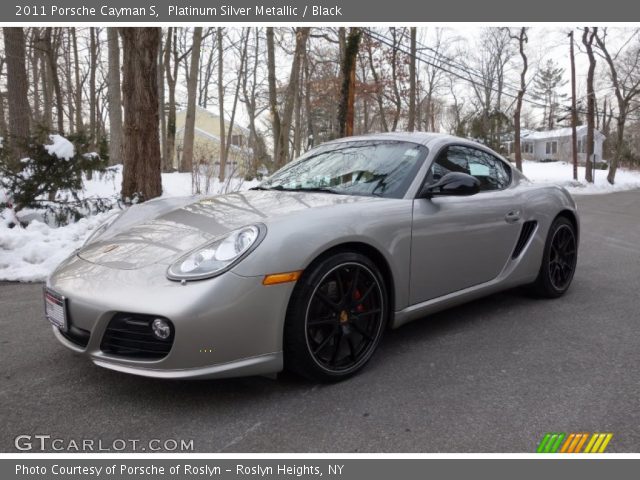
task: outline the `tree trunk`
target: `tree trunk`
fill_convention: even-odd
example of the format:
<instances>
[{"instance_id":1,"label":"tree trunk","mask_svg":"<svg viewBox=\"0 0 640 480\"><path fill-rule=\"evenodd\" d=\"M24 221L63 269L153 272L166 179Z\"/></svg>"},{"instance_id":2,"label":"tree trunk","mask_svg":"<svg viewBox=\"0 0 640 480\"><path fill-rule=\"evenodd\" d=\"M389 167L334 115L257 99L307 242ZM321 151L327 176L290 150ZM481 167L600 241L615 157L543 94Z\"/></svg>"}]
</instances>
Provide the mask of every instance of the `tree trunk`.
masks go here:
<instances>
[{"instance_id":1,"label":"tree trunk","mask_svg":"<svg viewBox=\"0 0 640 480\"><path fill-rule=\"evenodd\" d=\"M573 173L573 179L577 181L578 179L578 163L577 140L577 120L576 89L575 57L574 54L574 34L572 30L569 34L570 40L570 52L571 74L571 82L572 98L571 115L572 137L572 151Z\"/></svg>"},{"instance_id":2,"label":"tree trunk","mask_svg":"<svg viewBox=\"0 0 640 480\"><path fill-rule=\"evenodd\" d=\"M108 40L108 87L109 109L109 156L111 165L122 163L122 131L123 127L122 112L122 103L120 79L120 49L117 29L113 27L107 28Z\"/></svg>"},{"instance_id":3,"label":"tree trunk","mask_svg":"<svg viewBox=\"0 0 640 480\"><path fill-rule=\"evenodd\" d=\"M593 183L593 164L592 164L594 149L595 99L594 82L594 75L596 64L596 60L593 51L593 44L594 38L597 33L597 27L593 27L590 33L589 27L585 27L583 33L582 41L586 49L589 59L589 65L587 77L587 128L585 174L586 182Z\"/></svg>"},{"instance_id":4,"label":"tree trunk","mask_svg":"<svg viewBox=\"0 0 640 480\"><path fill-rule=\"evenodd\" d=\"M26 142L30 134L30 123L31 113L28 98L28 84L26 70L25 43L23 29L19 27L3 27L6 60L7 64L7 91L12 93L8 96L9 118L9 132L11 136L9 144L15 154L16 162L25 155Z\"/></svg>"},{"instance_id":5,"label":"tree trunk","mask_svg":"<svg viewBox=\"0 0 640 480\"><path fill-rule=\"evenodd\" d=\"M202 27L194 27L193 41L191 53L191 60L189 76L187 80L187 108L185 120L183 143L183 153L180 168L181 172L191 172L193 168L193 156L195 132L196 99L197 91L197 85L202 35Z\"/></svg>"},{"instance_id":6,"label":"tree trunk","mask_svg":"<svg viewBox=\"0 0 640 480\"><path fill-rule=\"evenodd\" d=\"M165 151L163 157L166 161L162 169L166 172L171 171L174 167L173 161L175 153L176 121L176 99L175 95L178 71L177 40L176 27L169 27L167 33L167 39L164 52L164 63L168 92L167 133L166 141L164 145ZM173 67L170 63L173 56Z\"/></svg>"},{"instance_id":7,"label":"tree trunk","mask_svg":"<svg viewBox=\"0 0 640 480\"><path fill-rule=\"evenodd\" d=\"M410 27L410 47L409 70L409 79L410 83L409 90L409 100L408 123L408 131L412 132L415 130L416 116L416 57L417 53L416 42L416 27Z\"/></svg>"},{"instance_id":8,"label":"tree trunk","mask_svg":"<svg viewBox=\"0 0 640 480\"><path fill-rule=\"evenodd\" d=\"M267 54L268 83L269 99L269 106L273 137L274 161L276 168L279 166L279 156L280 146L279 144L281 136L280 132L281 128L281 123L277 102L276 78L275 71L275 57L274 34L273 27L266 27Z\"/></svg>"},{"instance_id":9,"label":"tree trunk","mask_svg":"<svg viewBox=\"0 0 640 480\"><path fill-rule=\"evenodd\" d=\"M228 152L226 140L224 105L224 97L225 93L224 84L224 66L223 62L224 58L224 46L223 41L222 28L218 27L216 31L218 60L217 70L218 76L218 96L219 118L219 131L220 141L219 164L219 180L223 181L225 178L227 158Z\"/></svg>"},{"instance_id":10,"label":"tree trunk","mask_svg":"<svg viewBox=\"0 0 640 480\"><path fill-rule=\"evenodd\" d=\"M53 31L53 28L47 27L45 30L45 41L47 70L51 85L55 97L57 128L59 134L64 134L64 114L62 93L58 73L58 67L57 65L58 57L57 53L59 41L53 38L54 32L58 37L58 33Z\"/></svg>"},{"instance_id":11,"label":"tree trunk","mask_svg":"<svg viewBox=\"0 0 640 480\"><path fill-rule=\"evenodd\" d=\"M80 132L84 130L82 115L82 84L80 78L80 68L78 50L76 30L73 26L71 30L73 50L74 62L75 84L75 111L76 119L75 123L77 132Z\"/></svg>"},{"instance_id":12,"label":"tree trunk","mask_svg":"<svg viewBox=\"0 0 640 480\"><path fill-rule=\"evenodd\" d=\"M161 158L162 171L165 171L167 160L165 156L166 152L166 119L164 99L165 99L164 74L164 67L163 62L164 58L163 51L163 45L162 32L161 30L160 46L159 44L158 53L157 79L158 85L158 107L160 127L160 136Z\"/></svg>"},{"instance_id":13,"label":"tree trunk","mask_svg":"<svg viewBox=\"0 0 640 480\"><path fill-rule=\"evenodd\" d=\"M97 145L98 139L97 140L96 94L97 53L98 46L97 43L97 29L94 27L90 27L90 46L89 85L89 101L90 115L89 124L90 142L93 149Z\"/></svg>"},{"instance_id":14,"label":"tree trunk","mask_svg":"<svg viewBox=\"0 0 640 480\"><path fill-rule=\"evenodd\" d=\"M354 118L355 86L357 59L362 32L360 28L352 27L349 32L341 65L342 81L340 102L338 110L338 132L340 137L353 136Z\"/></svg>"},{"instance_id":15,"label":"tree trunk","mask_svg":"<svg viewBox=\"0 0 640 480\"><path fill-rule=\"evenodd\" d=\"M516 104L514 115L514 130L515 132L514 141L516 168L522 172L521 132L521 115L523 99L526 92L526 75L528 68L528 60L524 50L524 45L528 40L526 30L527 32L527 27L521 27L519 35L511 38L515 38L518 40L519 52L522 59L523 65L520 75L520 88L517 95Z\"/></svg>"},{"instance_id":16,"label":"tree trunk","mask_svg":"<svg viewBox=\"0 0 640 480\"><path fill-rule=\"evenodd\" d=\"M161 195L162 191L160 168L159 120L158 115L157 58L160 40L160 28L132 28L118 28L122 38L123 68L122 89L124 113L123 144L123 174L122 197L130 201L137 197L144 201Z\"/></svg>"}]
</instances>

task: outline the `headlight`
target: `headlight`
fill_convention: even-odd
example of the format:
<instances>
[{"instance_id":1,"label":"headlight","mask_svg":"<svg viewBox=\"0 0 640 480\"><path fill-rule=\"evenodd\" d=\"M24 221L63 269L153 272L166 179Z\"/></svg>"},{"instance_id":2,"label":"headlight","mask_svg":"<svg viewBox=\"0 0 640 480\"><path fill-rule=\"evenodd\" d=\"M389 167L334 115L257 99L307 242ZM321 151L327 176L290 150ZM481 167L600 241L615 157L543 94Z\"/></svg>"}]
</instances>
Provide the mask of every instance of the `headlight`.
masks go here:
<instances>
[{"instance_id":1,"label":"headlight","mask_svg":"<svg viewBox=\"0 0 640 480\"><path fill-rule=\"evenodd\" d=\"M262 225L250 225L236 230L223 237L201 247L180 258L168 268L167 275L170 280L195 280L209 278L225 272L247 255L260 243L266 232L266 228Z\"/></svg>"}]
</instances>

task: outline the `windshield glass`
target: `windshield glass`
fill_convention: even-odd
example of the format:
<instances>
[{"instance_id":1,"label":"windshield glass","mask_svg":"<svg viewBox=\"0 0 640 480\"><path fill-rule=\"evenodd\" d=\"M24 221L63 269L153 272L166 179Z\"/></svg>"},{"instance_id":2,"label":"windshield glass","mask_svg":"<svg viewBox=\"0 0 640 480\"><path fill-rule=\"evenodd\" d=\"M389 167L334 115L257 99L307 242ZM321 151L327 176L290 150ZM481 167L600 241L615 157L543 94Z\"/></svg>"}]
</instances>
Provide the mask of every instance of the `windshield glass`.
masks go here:
<instances>
[{"instance_id":1,"label":"windshield glass","mask_svg":"<svg viewBox=\"0 0 640 480\"><path fill-rule=\"evenodd\" d=\"M285 166L259 185L257 189L291 190L298 191L324 191L331 193L350 195L377 196L392 198L402 198L427 154L427 148L410 142L392 141L369 140L363 141L344 142L324 145L310 151L295 161Z\"/></svg>"}]
</instances>

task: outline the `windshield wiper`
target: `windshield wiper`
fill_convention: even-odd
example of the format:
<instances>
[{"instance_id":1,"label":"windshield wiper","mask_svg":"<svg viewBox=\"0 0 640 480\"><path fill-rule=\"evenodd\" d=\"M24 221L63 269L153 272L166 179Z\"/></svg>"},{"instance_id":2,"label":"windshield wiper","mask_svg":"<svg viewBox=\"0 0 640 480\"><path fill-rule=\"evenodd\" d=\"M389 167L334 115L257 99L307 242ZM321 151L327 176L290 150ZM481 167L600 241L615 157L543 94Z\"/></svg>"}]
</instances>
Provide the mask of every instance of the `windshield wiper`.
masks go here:
<instances>
[{"instance_id":1,"label":"windshield wiper","mask_svg":"<svg viewBox=\"0 0 640 480\"><path fill-rule=\"evenodd\" d=\"M251 190L269 190L284 191L297 192L295 191L304 192L315 192L337 194L342 194L338 191L329 187L300 187L296 188L290 187L285 187L281 185L271 187L257 186L250 189Z\"/></svg>"}]
</instances>

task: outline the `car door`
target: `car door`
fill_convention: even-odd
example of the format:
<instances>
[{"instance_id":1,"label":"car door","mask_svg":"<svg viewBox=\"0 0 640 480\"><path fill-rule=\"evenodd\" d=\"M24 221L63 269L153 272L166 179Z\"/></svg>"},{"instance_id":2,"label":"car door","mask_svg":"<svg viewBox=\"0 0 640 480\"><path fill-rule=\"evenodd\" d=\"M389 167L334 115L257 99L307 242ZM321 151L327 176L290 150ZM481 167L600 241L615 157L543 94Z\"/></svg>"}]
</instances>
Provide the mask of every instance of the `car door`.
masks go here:
<instances>
[{"instance_id":1,"label":"car door","mask_svg":"<svg viewBox=\"0 0 640 480\"><path fill-rule=\"evenodd\" d=\"M413 205L410 300L411 304L416 304L487 282L498 276L511 256L521 228L521 209L512 183L510 167L502 160L482 150L467 146L450 145L441 150L432 164L425 180L429 184L435 182L445 174L454 171L470 174L480 180L480 193L468 196L437 196L415 199Z\"/></svg>"}]
</instances>

